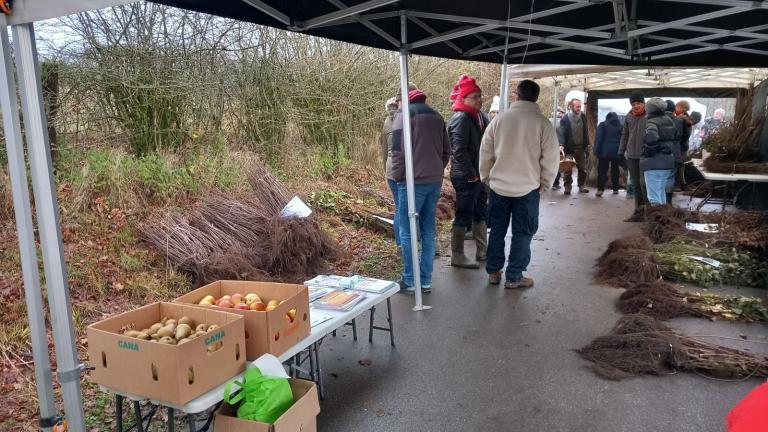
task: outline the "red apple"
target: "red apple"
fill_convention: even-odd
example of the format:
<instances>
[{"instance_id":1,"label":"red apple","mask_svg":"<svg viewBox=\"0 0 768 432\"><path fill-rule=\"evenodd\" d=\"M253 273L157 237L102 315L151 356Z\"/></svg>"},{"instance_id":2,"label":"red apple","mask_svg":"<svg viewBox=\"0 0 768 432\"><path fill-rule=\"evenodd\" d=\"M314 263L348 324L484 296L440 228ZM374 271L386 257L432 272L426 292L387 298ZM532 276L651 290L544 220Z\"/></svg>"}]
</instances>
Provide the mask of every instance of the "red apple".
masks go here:
<instances>
[{"instance_id":1,"label":"red apple","mask_svg":"<svg viewBox=\"0 0 768 432\"><path fill-rule=\"evenodd\" d=\"M250 306L244 303L239 303L234 305L234 309L243 310L250 310Z\"/></svg>"},{"instance_id":2,"label":"red apple","mask_svg":"<svg viewBox=\"0 0 768 432\"><path fill-rule=\"evenodd\" d=\"M229 299L221 299L217 304L218 307L223 308L233 308L234 305L233 304Z\"/></svg>"},{"instance_id":3,"label":"red apple","mask_svg":"<svg viewBox=\"0 0 768 432\"><path fill-rule=\"evenodd\" d=\"M243 303L243 297L241 294L237 293L236 293L231 296L230 300L233 304L237 305L238 304Z\"/></svg>"}]
</instances>

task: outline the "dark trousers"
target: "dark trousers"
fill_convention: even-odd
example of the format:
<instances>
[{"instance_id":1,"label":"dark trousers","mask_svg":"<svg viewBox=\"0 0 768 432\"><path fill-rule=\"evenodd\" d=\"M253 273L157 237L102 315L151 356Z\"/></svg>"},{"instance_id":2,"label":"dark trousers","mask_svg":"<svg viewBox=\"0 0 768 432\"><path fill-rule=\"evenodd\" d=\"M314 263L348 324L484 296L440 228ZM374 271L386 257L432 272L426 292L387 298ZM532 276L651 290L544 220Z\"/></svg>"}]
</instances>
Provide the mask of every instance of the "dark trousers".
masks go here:
<instances>
[{"instance_id":1,"label":"dark trousers","mask_svg":"<svg viewBox=\"0 0 768 432\"><path fill-rule=\"evenodd\" d=\"M583 188L585 186L587 178L586 165L588 157L586 150L582 148L583 149L577 149L573 152L573 156L576 163L576 167L578 171L578 175L577 184L579 188ZM564 182L566 189L570 188L573 182L572 173L571 171L563 172Z\"/></svg>"},{"instance_id":2,"label":"dark trousers","mask_svg":"<svg viewBox=\"0 0 768 432\"><path fill-rule=\"evenodd\" d=\"M516 281L521 279L531 259L531 241L538 228L539 204L540 195L537 189L521 197L506 197L498 194L491 190L488 214L488 225L490 229L486 269L489 274L500 271L504 267L505 261L505 237L511 221L512 225L512 238L505 276L507 281Z\"/></svg>"},{"instance_id":3,"label":"dark trousers","mask_svg":"<svg viewBox=\"0 0 768 432\"><path fill-rule=\"evenodd\" d=\"M487 217L488 205L487 207L488 195L485 185L479 181L472 182L468 182L464 179L452 177L451 181L456 193L456 208L455 217L453 223L453 227L462 227L466 228L471 227L473 222L484 222Z\"/></svg>"},{"instance_id":4,"label":"dark trousers","mask_svg":"<svg viewBox=\"0 0 768 432\"><path fill-rule=\"evenodd\" d=\"M635 210L638 210L644 207L647 203L647 193L644 176L642 171L640 168L640 160L627 158L627 164L634 190Z\"/></svg>"},{"instance_id":5,"label":"dark trousers","mask_svg":"<svg viewBox=\"0 0 768 432\"><path fill-rule=\"evenodd\" d=\"M553 186L558 186L560 185L560 181L562 176L562 172L558 171L558 172L554 181Z\"/></svg>"},{"instance_id":6,"label":"dark trousers","mask_svg":"<svg viewBox=\"0 0 768 432\"><path fill-rule=\"evenodd\" d=\"M598 161L597 189L600 191L604 191L607 176L610 164L610 170L612 186L613 190L619 190L619 170L618 157L610 158L606 158L600 157Z\"/></svg>"}]
</instances>

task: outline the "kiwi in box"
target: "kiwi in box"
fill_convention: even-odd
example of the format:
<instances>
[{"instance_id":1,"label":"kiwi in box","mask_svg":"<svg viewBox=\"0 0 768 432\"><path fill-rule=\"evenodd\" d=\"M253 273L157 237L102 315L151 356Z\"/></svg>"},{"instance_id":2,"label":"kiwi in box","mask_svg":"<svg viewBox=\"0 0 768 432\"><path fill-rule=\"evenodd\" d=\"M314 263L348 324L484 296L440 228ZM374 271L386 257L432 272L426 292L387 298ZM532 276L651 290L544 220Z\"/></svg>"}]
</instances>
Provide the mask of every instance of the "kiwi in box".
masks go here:
<instances>
[{"instance_id":1,"label":"kiwi in box","mask_svg":"<svg viewBox=\"0 0 768 432\"><path fill-rule=\"evenodd\" d=\"M230 379L245 369L245 359L244 320L242 316L215 309L204 309L178 304L160 302L114 316L89 326L87 330L90 364L94 369L91 373L92 380L109 389L175 405L182 405Z\"/></svg>"}]
</instances>

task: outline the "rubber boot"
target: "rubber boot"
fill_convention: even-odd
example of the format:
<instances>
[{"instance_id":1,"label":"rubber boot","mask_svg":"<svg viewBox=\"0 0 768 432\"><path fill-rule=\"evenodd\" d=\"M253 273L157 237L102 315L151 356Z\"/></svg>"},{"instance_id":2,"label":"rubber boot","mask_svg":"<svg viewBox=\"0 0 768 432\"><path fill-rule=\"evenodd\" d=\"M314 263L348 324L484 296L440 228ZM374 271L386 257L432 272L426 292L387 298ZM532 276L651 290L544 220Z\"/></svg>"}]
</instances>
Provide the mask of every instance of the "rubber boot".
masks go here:
<instances>
[{"instance_id":1,"label":"rubber boot","mask_svg":"<svg viewBox=\"0 0 768 432\"><path fill-rule=\"evenodd\" d=\"M485 221L481 222L475 222L473 225L473 236L476 243L476 261L486 261L487 257L487 225Z\"/></svg>"},{"instance_id":2,"label":"rubber boot","mask_svg":"<svg viewBox=\"0 0 768 432\"><path fill-rule=\"evenodd\" d=\"M453 227L451 240L452 248L451 266L472 269L479 269L479 264L467 258L464 253L464 238L466 234L466 227Z\"/></svg>"}]
</instances>

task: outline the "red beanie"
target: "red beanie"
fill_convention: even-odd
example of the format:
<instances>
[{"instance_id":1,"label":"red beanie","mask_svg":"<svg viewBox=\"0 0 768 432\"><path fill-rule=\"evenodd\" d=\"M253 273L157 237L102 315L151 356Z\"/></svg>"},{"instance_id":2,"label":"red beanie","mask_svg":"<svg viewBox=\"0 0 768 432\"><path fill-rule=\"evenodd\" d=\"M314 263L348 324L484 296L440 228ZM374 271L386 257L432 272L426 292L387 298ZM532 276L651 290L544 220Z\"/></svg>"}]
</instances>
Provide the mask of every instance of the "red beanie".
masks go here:
<instances>
[{"instance_id":1,"label":"red beanie","mask_svg":"<svg viewBox=\"0 0 768 432\"><path fill-rule=\"evenodd\" d=\"M424 102L427 98L426 94L422 91L418 89L414 89L409 91L408 96L409 102Z\"/></svg>"},{"instance_id":2,"label":"red beanie","mask_svg":"<svg viewBox=\"0 0 768 432\"><path fill-rule=\"evenodd\" d=\"M477 84L474 78L470 77L471 76L462 75L459 80L458 85L458 100L460 100L475 92L481 92L480 88Z\"/></svg>"},{"instance_id":3,"label":"red beanie","mask_svg":"<svg viewBox=\"0 0 768 432\"><path fill-rule=\"evenodd\" d=\"M452 102L456 101L458 96L459 96L459 83L462 79L468 78L468 76L462 74L459 79L459 82L457 82L454 86L450 95L449 100Z\"/></svg>"}]
</instances>

